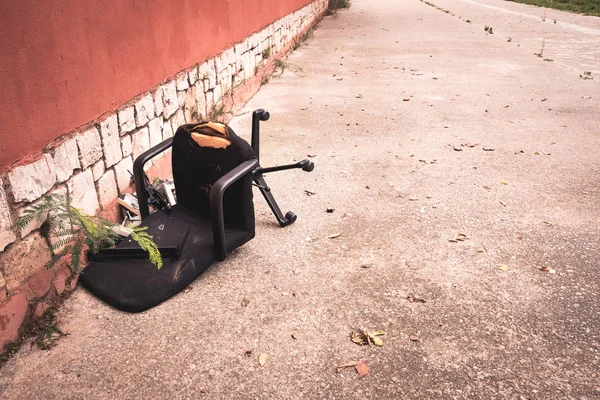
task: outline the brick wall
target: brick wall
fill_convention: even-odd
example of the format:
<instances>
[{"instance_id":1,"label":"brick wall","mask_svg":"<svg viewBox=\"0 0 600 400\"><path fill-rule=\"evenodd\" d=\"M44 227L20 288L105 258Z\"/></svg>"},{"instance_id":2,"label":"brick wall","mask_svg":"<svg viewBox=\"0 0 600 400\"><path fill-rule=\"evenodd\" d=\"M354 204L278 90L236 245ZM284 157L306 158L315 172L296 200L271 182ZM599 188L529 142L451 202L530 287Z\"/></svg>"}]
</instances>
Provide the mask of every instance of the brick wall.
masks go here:
<instances>
[{"instance_id":1,"label":"brick wall","mask_svg":"<svg viewBox=\"0 0 600 400\"><path fill-rule=\"evenodd\" d=\"M82 209L91 215L101 212L106 215L116 215L116 200L118 193L133 192L129 173L137 156L154 145L172 136L180 125L206 118L215 108L235 109L248 100L260 87L263 76L273 70L273 60L289 52L298 37L320 17L327 7L327 0L318 0L276 21L212 58L200 61L153 88L75 131L66 133L12 169L0 172L0 354L4 345L17 339L23 322L28 318L41 315L48 305L70 287L65 283L71 274L64 264L49 271L42 267L50 257L48 245L39 232L40 223L34 222L19 232L11 230L14 219L30 206L47 194L58 193L69 197L73 205Z\"/></svg>"}]
</instances>

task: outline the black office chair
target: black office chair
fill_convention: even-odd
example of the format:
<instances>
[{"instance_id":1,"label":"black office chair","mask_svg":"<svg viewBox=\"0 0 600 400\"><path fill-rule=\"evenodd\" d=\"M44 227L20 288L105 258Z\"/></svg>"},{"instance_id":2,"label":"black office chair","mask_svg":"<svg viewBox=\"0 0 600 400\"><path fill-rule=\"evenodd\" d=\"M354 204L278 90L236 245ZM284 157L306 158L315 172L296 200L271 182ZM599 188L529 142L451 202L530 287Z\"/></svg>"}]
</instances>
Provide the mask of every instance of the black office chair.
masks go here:
<instances>
[{"instance_id":1,"label":"black office chair","mask_svg":"<svg viewBox=\"0 0 600 400\"><path fill-rule=\"evenodd\" d=\"M160 270L150 263L145 252L132 239L125 239L115 247L94 256L95 261L86 267L81 276L81 282L93 294L118 309L130 312L140 312L155 306L183 290L214 262L224 260L227 253L242 245L255 236L255 225L252 189L253 181L268 203L280 226L291 225L296 219L296 215L290 211L283 215L263 177L266 173L296 168L309 172L314 169L314 164L308 160L276 167L262 168L259 164L259 139L260 121L269 120L269 113L261 109L253 112L252 129L252 147L227 127L227 134L230 144L225 148L200 147L192 136L200 124L189 124L181 126L173 137L148 150L136 159L134 165L134 176L142 223L146 227L161 251L164 264ZM172 147L172 169L178 203L171 208L149 213L148 194L144 185L144 166L150 159Z\"/></svg>"}]
</instances>

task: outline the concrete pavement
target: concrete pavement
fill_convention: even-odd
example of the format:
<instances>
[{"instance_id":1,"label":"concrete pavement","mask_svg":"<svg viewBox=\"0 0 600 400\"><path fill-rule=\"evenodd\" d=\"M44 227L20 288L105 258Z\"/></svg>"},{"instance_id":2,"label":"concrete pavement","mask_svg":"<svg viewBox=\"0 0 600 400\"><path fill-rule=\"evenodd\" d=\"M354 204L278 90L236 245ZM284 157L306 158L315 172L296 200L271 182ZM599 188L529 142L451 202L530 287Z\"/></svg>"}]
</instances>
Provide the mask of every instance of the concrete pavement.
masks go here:
<instances>
[{"instance_id":1,"label":"concrete pavement","mask_svg":"<svg viewBox=\"0 0 600 400\"><path fill-rule=\"evenodd\" d=\"M133 315L115 311L79 288L60 312L61 328L71 333L49 352L25 346L0 372L0 399L272 398L393 399L590 399L600 397L600 310L599 289L600 171L600 62L597 45L600 19L547 10L546 21L537 20L541 9L500 1L432 0L438 8L416 0L354 0L351 8L323 21L310 40L288 58L286 71L261 89L246 109L267 108L273 117L264 126L261 163L265 166L312 156L317 168L311 174L295 171L271 175L268 180L283 209L295 211L299 220L287 229L278 228L257 191L257 237L193 282L193 289L147 312ZM383 347L357 346L348 337L352 329L384 330ZM361 379L351 368L336 373L337 365L365 359L370 373ZM246 113L232 122L237 132L248 137L250 116ZM540 38L546 38L544 56L538 57ZM260 368L257 358L268 353L266 365ZM424 299L425 303L407 301L408 296ZM484 26L493 26L493 35L485 33ZM591 80L578 76L591 71Z\"/></svg>"}]
</instances>

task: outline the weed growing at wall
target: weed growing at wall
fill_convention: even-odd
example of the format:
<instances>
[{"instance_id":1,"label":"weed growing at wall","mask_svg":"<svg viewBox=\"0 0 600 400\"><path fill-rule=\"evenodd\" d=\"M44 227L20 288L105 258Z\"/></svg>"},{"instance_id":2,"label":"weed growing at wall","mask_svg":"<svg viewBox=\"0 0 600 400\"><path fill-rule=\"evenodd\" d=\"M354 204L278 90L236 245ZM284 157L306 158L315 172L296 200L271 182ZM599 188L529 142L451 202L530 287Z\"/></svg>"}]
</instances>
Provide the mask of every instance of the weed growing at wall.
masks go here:
<instances>
[{"instance_id":1,"label":"weed growing at wall","mask_svg":"<svg viewBox=\"0 0 600 400\"><path fill-rule=\"evenodd\" d=\"M103 248L114 246L122 238L111 229L118 224L100 217L87 215L81 210L72 206L68 200L59 195L48 195L38 204L30 207L24 211L22 216L18 218L14 224L12 229L23 229L34 221L41 221L40 233L50 244L51 258L45 266L48 270L53 267L64 257L70 258L69 267L74 276L80 273L82 268L81 263L82 255L86 248L94 254ZM144 250L148 252L150 261L160 269L163 264L161 255L151 236L144 230L148 228L135 228L130 231L131 236L140 246Z\"/></svg>"},{"instance_id":2,"label":"weed growing at wall","mask_svg":"<svg viewBox=\"0 0 600 400\"><path fill-rule=\"evenodd\" d=\"M337 10L341 9L345 9L349 8L351 4L351 0L329 0L326 15L333 15L337 13Z\"/></svg>"}]
</instances>

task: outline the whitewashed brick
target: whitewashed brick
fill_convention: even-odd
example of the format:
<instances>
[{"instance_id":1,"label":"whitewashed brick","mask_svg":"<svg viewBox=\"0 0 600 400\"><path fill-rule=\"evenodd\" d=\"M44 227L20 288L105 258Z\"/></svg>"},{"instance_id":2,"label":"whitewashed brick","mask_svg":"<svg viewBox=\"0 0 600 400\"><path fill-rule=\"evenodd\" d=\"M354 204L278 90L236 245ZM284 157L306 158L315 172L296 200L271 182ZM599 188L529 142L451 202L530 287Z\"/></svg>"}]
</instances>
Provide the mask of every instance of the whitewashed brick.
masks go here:
<instances>
[{"instance_id":1,"label":"whitewashed brick","mask_svg":"<svg viewBox=\"0 0 600 400\"><path fill-rule=\"evenodd\" d=\"M140 99L135 105L136 117L136 122L138 127L142 127L149 121L154 118L155 113L154 110L154 103L152 95L148 94Z\"/></svg>"},{"instance_id":2,"label":"whitewashed brick","mask_svg":"<svg viewBox=\"0 0 600 400\"><path fill-rule=\"evenodd\" d=\"M132 142L130 134L122 137L121 142L122 153L123 157L127 157L131 155L132 153Z\"/></svg>"},{"instance_id":3,"label":"whitewashed brick","mask_svg":"<svg viewBox=\"0 0 600 400\"><path fill-rule=\"evenodd\" d=\"M223 52L222 54L222 58L224 65L224 67L234 64L236 61L236 55L233 47L231 47Z\"/></svg>"},{"instance_id":4,"label":"whitewashed brick","mask_svg":"<svg viewBox=\"0 0 600 400\"><path fill-rule=\"evenodd\" d=\"M120 193L125 193L131 184L131 176L130 172L133 173L133 162L131 157L125 157L122 161L115 165L114 169L117 183L118 189Z\"/></svg>"},{"instance_id":5,"label":"whitewashed brick","mask_svg":"<svg viewBox=\"0 0 600 400\"><path fill-rule=\"evenodd\" d=\"M11 218L10 211L6 195L1 185L0 186L0 252L4 251L5 247L16 240L16 236L15 232L11 228L13 222Z\"/></svg>"},{"instance_id":6,"label":"whitewashed brick","mask_svg":"<svg viewBox=\"0 0 600 400\"><path fill-rule=\"evenodd\" d=\"M215 105L214 98L214 92L212 91L208 91L210 92L205 93L206 105L206 109L207 115L206 113L207 120L210 116L211 112Z\"/></svg>"},{"instance_id":7,"label":"whitewashed brick","mask_svg":"<svg viewBox=\"0 0 600 400\"><path fill-rule=\"evenodd\" d=\"M189 82L190 85L194 85L198 79L198 69L196 65L192 70L188 72L188 76Z\"/></svg>"},{"instance_id":8,"label":"whitewashed brick","mask_svg":"<svg viewBox=\"0 0 600 400\"><path fill-rule=\"evenodd\" d=\"M135 107L131 106L118 111L118 120L119 122L121 135L122 135L135 129L136 125L134 115L134 108Z\"/></svg>"},{"instance_id":9,"label":"whitewashed brick","mask_svg":"<svg viewBox=\"0 0 600 400\"><path fill-rule=\"evenodd\" d=\"M216 85L217 77L215 68L215 64L213 60L209 60L203 64L199 68L199 77L204 80L205 86L204 90L207 91L212 88Z\"/></svg>"},{"instance_id":10,"label":"whitewashed brick","mask_svg":"<svg viewBox=\"0 0 600 400\"><path fill-rule=\"evenodd\" d=\"M247 51L242 57L243 68L245 77L247 79L255 75L255 65L254 63L255 59L251 53Z\"/></svg>"},{"instance_id":11,"label":"whitewashed brick","mask_svg":"<svg viewBox=\"0 0 600 400\"><path fill-rule=\"evenodd\" d=\"M206 105L206 96L203 90L203 84L199 81L196 85L196 109L198 116L199 122L205 119L207 114Z\"/></svg>"},{"instance_id":12,"label":"whitewashed brick","mask_svg":"<svg viewBox=\"0 0 600 400\"><path fill-rule=\"evenodd\" d=\"M196 122L196 118L198 117L197 113L196 104L196 88L197 87L193 86L188 89L186 93L186 97L183 109L184 113L184 118L187 123Z\"/></svg>"},{"instance_id":13,"label":"whitewashed brick","mask_svg":"<svg viewBox=\"0 0 600 400\"><path fill-rule=\"evenodd\" d=\"M172 124L168 121L164 123L163 128L163 133L162 131L163 136L163 140L165 140L169 138L174 136L174 133L172 129L171 125Z\"/></svg>"},{"instance_id":14,"label":"whitewashed brick","mask_svg":"<svg viewBox=\"0 0 600 400\"><path fill-rule=\"evenodd\" d=\"M25 283L30 278L43 267L44 264L50 260L50 254L45 239L39 233L35 233L20 241L0 255L2 258L0 261L3 267L3 274L6 284L6 288L9 293L13 292ZM6 317L4 317L2 322L6 321Z\"/></svg>"},{"instance_id":15,"label":"whitewashed brick","mask_svg":"<svg viewBox=\"0 0 600 400\"><path fill-rule=\"evenodd\" d=\"M189 88L189 84L188 77L187 73L183 72L176 76L176 87L177 91L183 91L188 89Z\"/></svg>"},{"instance_id":16,"label":"whitewashed brick","mask_svg":"<svg viewBox=\"0 0 600 400\"><path fill-rule=\"evenodd\" d=\"M227 64L225 62L223 59L223 54L220 54L214 58L214 62L216 73L219 74Z\"/></svg>"},{"instance_id":17,"label":"whitewashed brick","mask_svg":"<svg viewBox=\"0 0 600 400\"><path fill-rule=\"evenodd\" d=\"M179 105L178 100L175 81L172 81L162 86L163 104L163 109L164 117L168 118L172 115L179 109Z\"/></svg>"},{"instance_id":18,"label":"whitewashed brick","mask_svg":"<svg viewBox=\"0 0 600 400\"><path fill-rule=\"evenodd\" d=\"M150 148L149 136L148 127L140 129L132 134L132 150L133 158L135 159L144 152Z\"/></svg>"},{"instance_id":19,"label":"whitewashed brick","mask_svg":"<svg viewBox=\"0 0 600 400\"><path fill-rule=\"evenodd\" d=\"M183 107L185 104L186 95L186 91L179 91L181 92L177 92L177 96L178 102L179 107Z\"/></svg>"},{"instance_id":20,"label":"whitewashed brick","mask_svg":"<svg viewBox=\"0 0 600 400\"><path fill-rule=\"evenodd\" d=\"M156 116L159 116L163 114L163 108L164 110L163 101L163 92L162 87L160 87L155 91L154 96L154 100L155 112Z\"/></svg>"},{"instance_id":21,"label":"whitewashed brick","mask_svg":"<svg viewBox=\"0 0 600 400\"><path fill-rule=\"evenodd\" d=\"M72 177L67 183L67 187L69 192L71 203L74 207L81 209L89 215L95 215L99 206L98 199L91 169L87 169Z\"/></svg>"},{"instance_id":22,"label":"whitewashed brick","mask_svg":"<svg viewBox=\"0 0 600 400\"><path fill-rule=\"evenodd\" d=\"M163 122L162 118L155 118L149 122L148 127L149 131L149 135L150 147L152 147L162 142L162 136Z\"/></svg>"},{"instance_id":23,"label":"whitewashed brick","mask_svg":"<svg viewBox=\"0 0 600 400\"><path fill-rule=\"evenodd\" d=\"M50 155L44 154L42 158L32 163L17 167L8 174L9 181L12 187L12 192L16 202L32 202L39 198L50 189L56 182L56 173L53 159Z\"/></svg>"},{"instance_id":24,"label":"whitewashed brick","mask_svg":"<svg viewBox=\"0 0 600 400\"><path fill-rule=\"evenodd\" d=\"M36 229L40 228L43 222L47 219L47 213L42 216L40 220L35 219L30 222L27 226L20 230L21 237L25 237L29 234ZM47 195L58 195L64 200L66 200L67 192L66 187L60 186L50 191ZM24 207L19 210L19 216L23 216L25 210L38 205L43 201L41 199Z\"/></svg>"},{"instance_id":25,"label":"whitewashed brick","mask_svg":"<svg viewBox=\"0 0 600 400\"><path fill-rule=\"evenodd\" d=\"M80 166L78 154L77 142L75 138L65 141L54 149L54 155L53 157L56 173L57 182L61 183L69 179L72 175L74 170L79 168Z\"/></svg>"},{"instance_id":26,"label":"whitewashed brick","mask_svg":"<svg viewBox=\"0 0 600 400\"><path fill-rule=\"evenodd\" d=\"M242 41L244 42L237 43L234 47L234 51L236 55L236 58L242 55L246 50L246 41Z\"/></svg>"},{"instance_id":27,"label":"whitewashed brick","mask_svg":"<svg viewBox=\"0 0 600 400\"><path fill-rule=\"evenodd\" d=\"M261 40L260 36L256 33L251 36L252 49L256 49L260 46Z\"/></svg>"},{"instance_id":28,"label":"whitewashed brick","mask_svg":"<svg viewBox=\"0 0 600 400\"><path fill-rule=\"evenodd\" d=\"M220 84L219 84L217 85L216 85L213 91L214 100L213 104L217 104L218 103L222 100L223 94L222 89Z\"/></svg>"},{"instance_id":29,"label":"whitewashed brick","mask_svg":"<svg viewBox=\"0 0 600 400\"><path fill-rule=\"evenodd\" d=\"M102 156L102 147L100 137L97 128L92 128L76 137L77 143L79 149L80 155L81 167L84 169L98 161Z\"/></svg>"},{"instance_id":30,"label":"whitewashed brick","mask_svg":"<svg viewBox=\"0 0 600 400\"><path fill-rule=\"evenodd\" d=\"M117 116L115 113L100 123L100 132L103 146L105 162L107 169L122 159L119 130Z\"/></svg>"},{"instance_id":31,"label":"whitewashed brick","mask_svg":"<svg viewBox=\"0 0 600 400\"><path fill-rule=\"evenodd\" d=\"M97 181L103 175L105 171L105 167L104 162L100 161L98 162L92 166L92 174L94 181Z\"/></svg>"},{"instance_id":32,"label":"whitewashed brick","mask_svg":"<svg viewBox=\"0 0 600 400\"><path fill-rule=\"evenodd\" d=\"M103 207L107 205L116 199L118 195L115 177L115 174L113 170L108 170L98 181L98 196L100 204Z\"/></svg>"},{"instance_id":33,"label":"whitewashed brick","mask_svg":"<svg viewBox=\"0 0 600 400\"><path fill-rule=\"evenodd\" d=\"M232 67L228 66L223 69L223 70L220 75L220 82L221 88L223 92L227 92L231 87L232 83L232 75L231 68Z\"/></svg>"},{"instance_id":34,"label":"whitewashed brick","mask_svg":"<svg viewBox=\"0 0 600 400\"><path fill-rule=\"evenodd\" d=\"M170 120L171 126L173 132L176 132L179 127L185 124L185 117L183 112L180 108L174 115Z\"/></svg>"}]
</instances>

